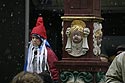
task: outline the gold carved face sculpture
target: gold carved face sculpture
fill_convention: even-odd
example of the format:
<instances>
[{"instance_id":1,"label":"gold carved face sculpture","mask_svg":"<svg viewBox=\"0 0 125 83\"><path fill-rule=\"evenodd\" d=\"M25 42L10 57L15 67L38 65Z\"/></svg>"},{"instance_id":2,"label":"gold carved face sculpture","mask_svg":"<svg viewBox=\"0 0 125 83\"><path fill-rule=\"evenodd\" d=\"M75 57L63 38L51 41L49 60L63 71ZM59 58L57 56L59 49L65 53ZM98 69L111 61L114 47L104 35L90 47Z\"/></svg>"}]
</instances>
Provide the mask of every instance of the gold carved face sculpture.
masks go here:
<instances>
[{"instance_id":1,"label":"gold carved face sculpture","mask_svg":"<svg viewBox=\"0 0 125 83\"><path fill-rule=\"evenodd\" d=\"M75 57L81 56L86 54L86 50L87 52L89 48L88 46L87 37L89 33L90 32L88 28L86 28L86 26L85 22L84 22L81 20L75 20L71 23L71 27L68 27L66 31L67 39L67 43L65 49L69 54Z\"/></svg>"},{"instance_id":2,"label":"gold carved face sculpture","mask_svg":"<svg viewBox=\"0 0 125 83\"><path fill-rule=\"evenodd\" d=\"M76 44L81 42L83 38L83 27L76 25L74 25L71 29L71 33L70 37L72 42L76 43Z\"/></svg>"},{"instance_id":3,"label":"gold carved face sculpture","mask_svg":"<svg viewBox=\"0 0 125 83\"><path fill-rule=\"evenodd\" d=\"M85 27L86 26L84 22L79 20L76 20L72 22L70 31L70 35L71 41L73 41L75 43L80 43L82 41L84 33L83 35L83 31Z\"/></svg>"}]
</instances>

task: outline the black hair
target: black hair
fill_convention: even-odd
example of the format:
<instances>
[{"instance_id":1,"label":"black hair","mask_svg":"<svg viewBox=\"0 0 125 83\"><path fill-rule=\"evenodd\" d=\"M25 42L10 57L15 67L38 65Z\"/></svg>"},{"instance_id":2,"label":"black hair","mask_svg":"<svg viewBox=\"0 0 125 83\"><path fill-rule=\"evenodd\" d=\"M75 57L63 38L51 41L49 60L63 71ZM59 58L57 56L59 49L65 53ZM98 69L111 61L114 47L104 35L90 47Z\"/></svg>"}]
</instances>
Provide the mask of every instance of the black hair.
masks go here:
<instances>
[{"instance_id":1,"label":"black hair","mask_svg":"<svg viewBox=\"0 0 125 83\"><path fill-rule=\"evenodd\" d=\"M53 83L53 81L48 71L45 71L39 74L40 76L44 81L44 83Z\"/></svg>"},{"instance_id":2,"label":"black hair","mask_svg":"<svg viewBox=\"0 0 125 83\"><path fill-rule=\"evenodd\" d=\"M118 45L116 49L116 52L121 51L125 51L125 45L124 44L122 45Z\"/></svg>"}]
</instances>

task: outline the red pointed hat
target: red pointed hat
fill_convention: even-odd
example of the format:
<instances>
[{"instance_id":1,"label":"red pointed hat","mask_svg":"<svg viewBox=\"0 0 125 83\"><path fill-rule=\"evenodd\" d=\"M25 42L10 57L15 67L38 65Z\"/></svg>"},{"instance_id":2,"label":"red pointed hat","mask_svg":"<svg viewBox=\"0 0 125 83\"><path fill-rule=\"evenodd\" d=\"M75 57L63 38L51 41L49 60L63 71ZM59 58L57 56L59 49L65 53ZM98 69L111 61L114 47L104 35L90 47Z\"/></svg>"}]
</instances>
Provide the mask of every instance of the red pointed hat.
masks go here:
<instances>
[{"instance_id":1,"label":"red pointed hat","mask_svg":"<svg viewBox=\"0 0 125 83\"><path fill-rule=\"evenodd\" d=\"M32 30L31 35L34 34L36 34L44 38L44 39L48 39L47 38L45 27L43 22L43 18L42 17L38 17L36 24L36 25Z\"/></svg>"}]
</instances>

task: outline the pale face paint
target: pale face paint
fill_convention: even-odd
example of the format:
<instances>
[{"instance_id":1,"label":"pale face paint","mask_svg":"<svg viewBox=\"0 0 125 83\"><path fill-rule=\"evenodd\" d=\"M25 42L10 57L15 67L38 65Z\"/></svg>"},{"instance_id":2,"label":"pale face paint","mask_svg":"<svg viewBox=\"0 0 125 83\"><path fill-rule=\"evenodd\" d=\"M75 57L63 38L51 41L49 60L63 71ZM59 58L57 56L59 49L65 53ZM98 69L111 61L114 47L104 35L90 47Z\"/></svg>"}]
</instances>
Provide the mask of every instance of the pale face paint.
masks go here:
<instances>
[{"instance_id":1,"label":"pale face paint","mask_svg":"<svg viewBox=\"0 0 125 83\"><path fill-rule=\"evenodd\" d=\"M36 47L40 45L41 44L41 40L37 37L36 36L32 36L32 42L33 46L37 46Z\"/></svg>"}]
</instances>

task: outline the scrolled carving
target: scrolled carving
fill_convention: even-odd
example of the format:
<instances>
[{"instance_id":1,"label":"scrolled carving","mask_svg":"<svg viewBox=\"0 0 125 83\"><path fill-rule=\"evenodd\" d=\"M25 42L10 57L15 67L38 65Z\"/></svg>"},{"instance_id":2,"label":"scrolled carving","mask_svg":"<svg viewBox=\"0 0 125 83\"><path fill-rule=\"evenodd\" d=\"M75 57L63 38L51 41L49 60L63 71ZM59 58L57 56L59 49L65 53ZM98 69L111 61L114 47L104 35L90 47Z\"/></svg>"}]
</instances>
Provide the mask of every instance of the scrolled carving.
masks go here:
<instances>
[{"instance_id":1,"label":"scrolled carving","mask_svg":"<svg viewBox=\"0 0 125 83\"><path fill-rule=\"evenodd\" d=\"M94 28L93 33L93 43L94 41L93 45L94 47L93 51L94 55L98 56L99 54L100 56L101 51L100 46L101 48L101 43L103 34L101 28L102 30L102 24L97 22L96 21L93 25Z\"/></svg>"},{"instance_id":2,"label":"scrolled carving","mask_svg":"<svg viewBox=\"0 0 125 83\"><path fill-rule=\"evenodd\" d=\"M62 82L63 83L92 83L93 77L93 76L90 72L86 72L72 71L65 71L60 74L60 78Z\"/></svg>"}]
</instances>

